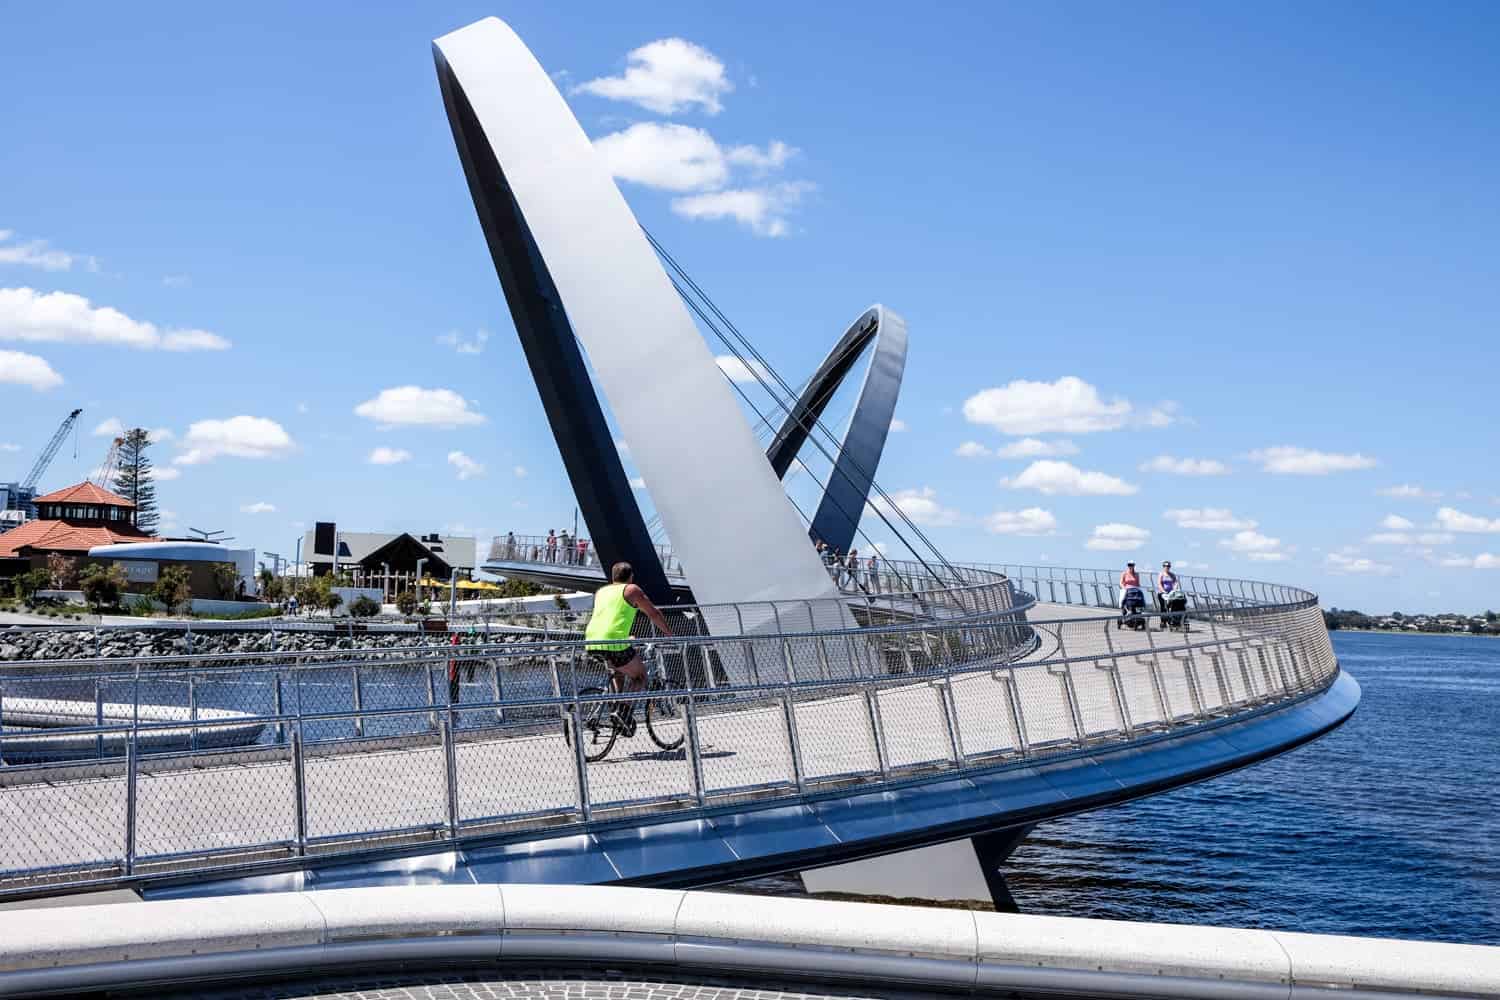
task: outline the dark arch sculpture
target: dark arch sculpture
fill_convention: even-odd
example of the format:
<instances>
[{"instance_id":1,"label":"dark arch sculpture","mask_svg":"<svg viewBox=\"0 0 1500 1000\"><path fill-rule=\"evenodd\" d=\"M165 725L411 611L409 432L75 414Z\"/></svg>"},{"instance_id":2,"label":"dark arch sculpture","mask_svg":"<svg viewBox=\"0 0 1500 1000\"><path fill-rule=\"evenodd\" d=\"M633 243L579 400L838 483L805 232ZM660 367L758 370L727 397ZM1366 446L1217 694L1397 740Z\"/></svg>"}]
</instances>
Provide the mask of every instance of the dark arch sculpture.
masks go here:
<instances>
[{"instance_id":1,"label":"dark arch sculpture","mask_svg":"<svg viewBox=\"0 0 1500 1000\"><path fill-rule=\"evenodd\" d=\"M873 344L873 352L848 431L843 439L828 485L810 526L810 536L846 553L852 544L892 422L906 363L908 337L906 323L899 315L878 304L869 308L851 325L819 367L768 447L767 457L778 477L784 478L815 424L861 355Z\"/></svg>"}]
</instances>

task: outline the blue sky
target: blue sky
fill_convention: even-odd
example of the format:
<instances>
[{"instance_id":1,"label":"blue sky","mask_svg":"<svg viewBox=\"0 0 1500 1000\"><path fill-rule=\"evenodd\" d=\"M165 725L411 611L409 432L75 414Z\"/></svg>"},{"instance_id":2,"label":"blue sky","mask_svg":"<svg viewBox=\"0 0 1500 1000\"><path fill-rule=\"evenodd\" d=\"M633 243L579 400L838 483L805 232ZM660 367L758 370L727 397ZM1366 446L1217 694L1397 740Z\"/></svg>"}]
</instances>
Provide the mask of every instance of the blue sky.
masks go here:
<instances>
[{"instance_id":1,"label":"blue sky","mask_svg":"<svg viewBox=\"0 0 1500 1000\"><path fill-rule=\"evenodd\" d=\"M1485 4L1029 4L913 9L908 5L257 5L230 10L161 2L144 8L14 5L1 16L0 309L0 480L19 476L71 406L86 412L43 485L85 477L107 450L109 419L171 432L157 450L162 504L179 527L222 528L260 549L289 552L304 523L331 517L350 529L543 531L571 520L572 500L468 199L437 92L429 40L489 13L506 18L559 82L587 131L604 146L637 213L786 376L802 378L861 309L879 300L907 317L913 339L901 406L879 477L951 558L1113 566L1127 559L1311 585L1330 604L1378 609L1500 606L1500 475L1492 460L1500 352L1500 197L1495 186L1498 16Z\"/></svg>"}]
</instances>

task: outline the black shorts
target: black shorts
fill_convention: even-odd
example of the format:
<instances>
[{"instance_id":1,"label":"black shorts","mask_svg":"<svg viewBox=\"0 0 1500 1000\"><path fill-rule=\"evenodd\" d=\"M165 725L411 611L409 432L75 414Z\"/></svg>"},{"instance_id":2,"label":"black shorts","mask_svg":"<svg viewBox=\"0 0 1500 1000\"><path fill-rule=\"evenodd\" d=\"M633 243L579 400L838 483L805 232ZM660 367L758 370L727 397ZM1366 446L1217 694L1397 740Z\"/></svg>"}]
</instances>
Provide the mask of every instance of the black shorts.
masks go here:
<instances>
[{"instance_id":1,"label":"black shorts","mask_svg":"<svg viewBox=\"0 0 1500 1000\"><path fill-rule=\"evenodd\" d=\"M636 658L638 651L634 646L628 646L624 649L618 650L602 649L590 650L589 655L602 661L613 669L622 668Z\"/></svg>"}]
</instances>

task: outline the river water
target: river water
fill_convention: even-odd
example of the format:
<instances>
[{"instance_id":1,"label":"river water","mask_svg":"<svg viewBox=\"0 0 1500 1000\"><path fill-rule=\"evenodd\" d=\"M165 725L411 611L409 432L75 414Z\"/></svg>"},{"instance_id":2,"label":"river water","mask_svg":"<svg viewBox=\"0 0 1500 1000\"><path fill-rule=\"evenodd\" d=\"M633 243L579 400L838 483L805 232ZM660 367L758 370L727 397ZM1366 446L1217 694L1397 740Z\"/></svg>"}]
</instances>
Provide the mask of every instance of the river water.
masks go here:
<instances>
[{"instance_id":1,"label":"river water","mask_svg":"<svg viewBox=\"0 0 1500 1000\"><path fill-rule=\"evenodd\" d=\"M1333 633L1338 660L1363 685L1362 703L1352 720L1320 741L1254 767L1173 792L1039 826L1011 858L1006 876L1023 913L1274 928L1315 932L1500 944L1500 640L1475 637ZM800 894L800 879L757 879L756 890Z\"/></svg>"}]
</instances>

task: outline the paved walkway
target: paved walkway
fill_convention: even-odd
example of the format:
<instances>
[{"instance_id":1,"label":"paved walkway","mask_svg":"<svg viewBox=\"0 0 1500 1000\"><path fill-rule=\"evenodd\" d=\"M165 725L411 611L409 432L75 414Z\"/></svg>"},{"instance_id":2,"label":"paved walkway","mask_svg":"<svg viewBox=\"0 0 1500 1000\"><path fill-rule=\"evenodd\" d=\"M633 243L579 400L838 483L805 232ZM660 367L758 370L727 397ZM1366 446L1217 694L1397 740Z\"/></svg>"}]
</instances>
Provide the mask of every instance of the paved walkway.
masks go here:
<instances>
[{"instance_id":1,"label":"paved walkway","mask_svg":"<svg viewBox=\"0 0 1500 1000\"><path fill-rule=\"evenodd\" d=\"M604 972L548 975L546 970L518 970L514 977L500 978L493 969L466 975L458 973L317 981L219 989L198 987L189 993L152 993L163 1000L187 1000L188 996L205 1000L856 1000L897 1000L930 995L907 992L873 992L862 988L812 987L807 984L779 982L775 978L730 980L698 979L688 976L646 979L627 978Z\"/></svg>"}]
</instances>

